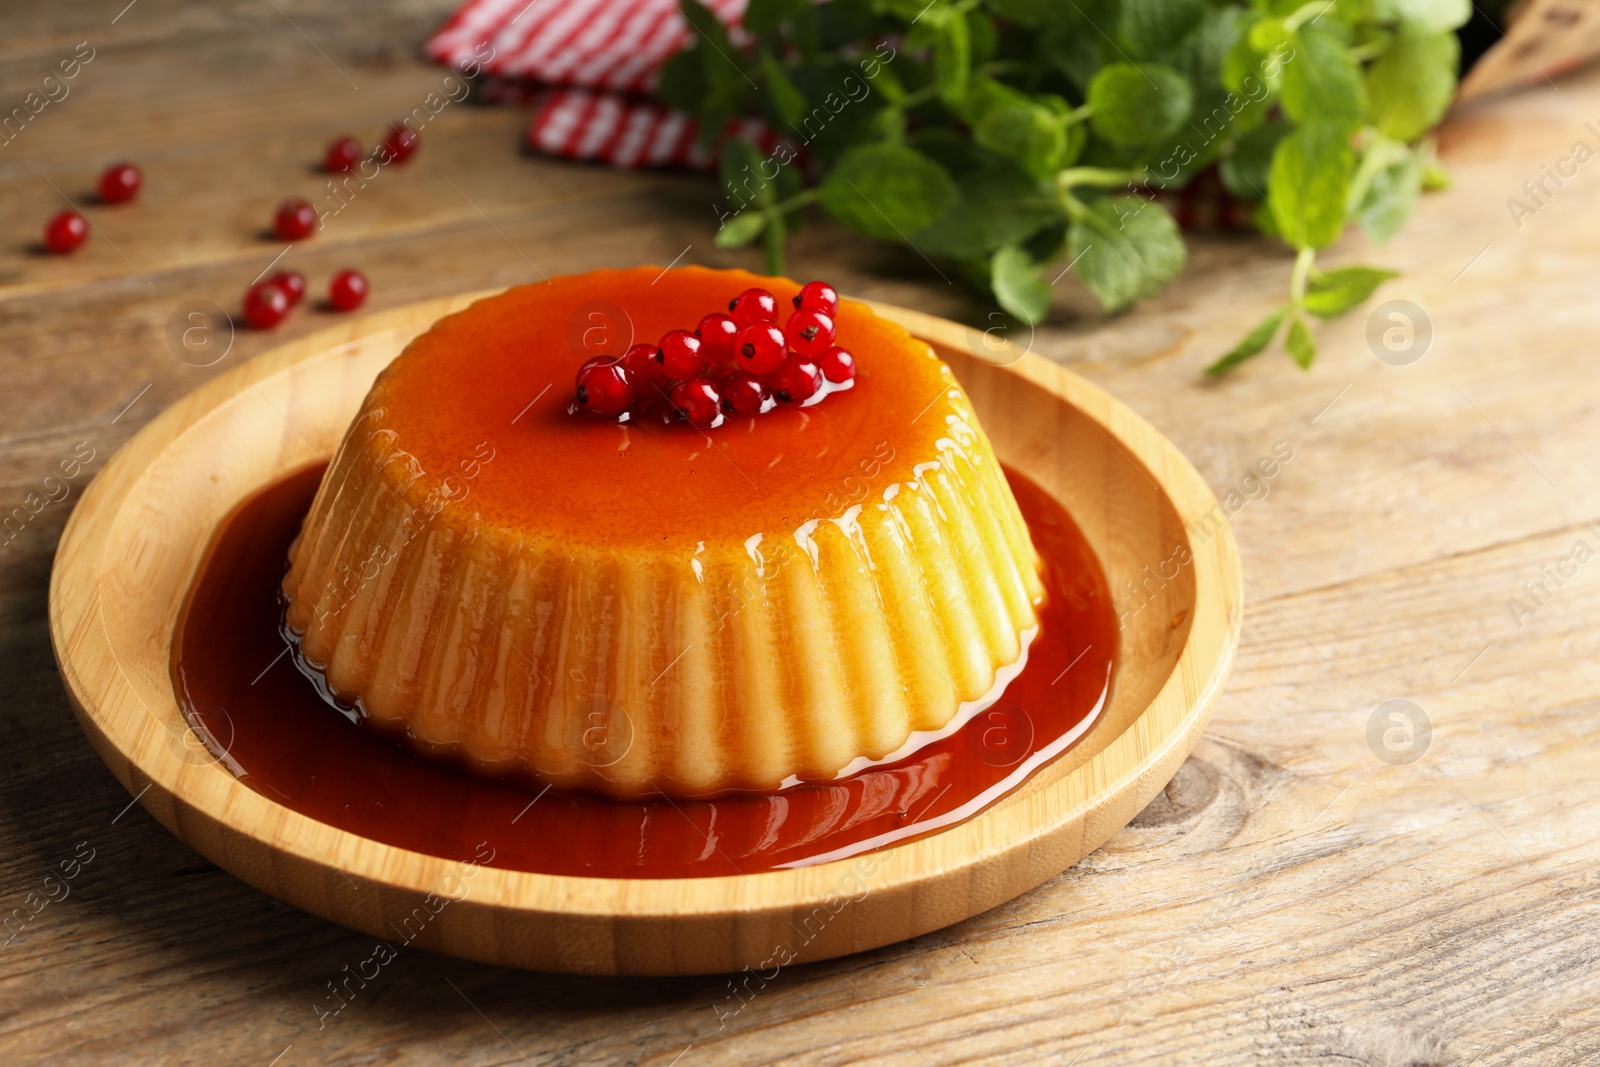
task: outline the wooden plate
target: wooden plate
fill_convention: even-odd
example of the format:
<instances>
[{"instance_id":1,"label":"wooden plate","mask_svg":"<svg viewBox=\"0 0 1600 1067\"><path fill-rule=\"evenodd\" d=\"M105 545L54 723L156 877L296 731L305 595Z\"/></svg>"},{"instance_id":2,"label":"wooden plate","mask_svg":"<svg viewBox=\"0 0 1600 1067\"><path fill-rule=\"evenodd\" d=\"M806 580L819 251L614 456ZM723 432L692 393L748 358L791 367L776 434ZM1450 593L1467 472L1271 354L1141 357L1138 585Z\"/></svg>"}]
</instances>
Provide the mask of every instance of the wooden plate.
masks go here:
<instances>
[{"instance_id":1,"label":"wooden plate","mask_svg":"<svg viewBox=\"0 0 1600 1067\"><path fill-rule=\"evenodd\" d=\"M493 963L588 974L682 974L757 969L851 953L925 933L988 910L1063 871L1119 830L1158 793L1193 747L1224 682L1239 636L1242 577L1226 515L1198 474L1169 441L1112 397L1063 369L953 323L893 307L876 308L934 346L964 383L1003 461L1026 473L1067 505L1100 557L1122 609L1122 657L1108 706L1088 736L1018 790L968 822L919 840L852 860L749 876L661 880L560 877L464 865L365 839L304 817L241 784L190 732L176 699L168 668L178 611L215 527L236 503L266 483L333 453L377 372L435 320L488 293L434 301L350 321L280 347L211 381L145 426L99 473L72 515L54 562L49 621L61 671L81 725L114 774L166 827L209 859L261 890L317 914L393 942L398 923L426 907L414 945Z\"/></svg>"}]
</instances>

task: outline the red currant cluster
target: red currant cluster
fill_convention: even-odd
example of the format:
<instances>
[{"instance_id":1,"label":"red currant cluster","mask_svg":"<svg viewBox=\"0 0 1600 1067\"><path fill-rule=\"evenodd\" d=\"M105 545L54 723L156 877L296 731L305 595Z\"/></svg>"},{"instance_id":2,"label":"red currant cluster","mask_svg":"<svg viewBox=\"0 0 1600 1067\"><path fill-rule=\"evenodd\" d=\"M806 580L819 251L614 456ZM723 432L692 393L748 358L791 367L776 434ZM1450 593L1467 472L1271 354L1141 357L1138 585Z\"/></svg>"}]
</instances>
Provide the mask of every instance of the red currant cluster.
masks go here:
<instances>
[{"instance_id":1,"label":"red currant cluster","mask_svg":"<svg viewBox=\"0 0 1600 1067\"><path fill-rule=\"evenodd\" d=\"M722 424L727 416L753 416L772 410L778 403L811 406L832 392L851 388L856 370L853 354L834 343L838 293L828 283L812 281L793 300L794 310L780 330L777 299L767 290L751 287L729 302L728 313L706 314L694 331L670 330L655 345L636 344L620 357L597 356L584 363L577 373L575 399L570 409L624 423L657 411L665 421L683 421L705 430Z\"/></svg>"}]
</instances>

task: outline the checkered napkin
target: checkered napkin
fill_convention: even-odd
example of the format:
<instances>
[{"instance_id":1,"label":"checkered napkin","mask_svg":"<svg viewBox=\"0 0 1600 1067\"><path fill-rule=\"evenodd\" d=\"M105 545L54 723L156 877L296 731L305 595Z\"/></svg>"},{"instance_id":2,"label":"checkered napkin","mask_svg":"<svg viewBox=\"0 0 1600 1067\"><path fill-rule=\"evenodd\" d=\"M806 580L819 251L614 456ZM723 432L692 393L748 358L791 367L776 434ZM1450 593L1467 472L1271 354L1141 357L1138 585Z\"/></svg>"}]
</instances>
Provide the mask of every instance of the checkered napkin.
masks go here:
<instances>
[{"instance_id":1,"label":"checkered napkin","mask_svg":"<svg viewBox=\"0 0 1600 1067\"><path fill-rule=\"evenodd\" d=\"M573 159L603 161L619 167L678 166L708 169L715 160L699 143L697 120L649 98L661 66L683 45L691 31L673 0L469 0L424 46L429 58L457 69L482 68L486 99L531 104L535 112L526 139L538 151ZM736 120L725 134L750 139L770 151L778 140L759 119ZM747 0L709 0L709 8L730 27L741 17Z\"/></svg>"}]
</instances>

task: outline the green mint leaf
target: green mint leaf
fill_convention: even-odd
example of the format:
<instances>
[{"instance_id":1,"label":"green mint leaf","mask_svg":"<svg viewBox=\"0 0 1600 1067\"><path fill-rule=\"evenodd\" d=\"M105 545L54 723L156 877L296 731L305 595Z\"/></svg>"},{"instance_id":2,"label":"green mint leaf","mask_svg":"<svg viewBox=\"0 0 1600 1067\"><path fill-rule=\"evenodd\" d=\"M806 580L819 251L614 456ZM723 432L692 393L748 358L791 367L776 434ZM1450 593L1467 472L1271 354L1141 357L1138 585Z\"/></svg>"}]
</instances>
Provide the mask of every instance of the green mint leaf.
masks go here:
<instances>
[{"instance_id":1,"label":"green mint leaf","mask_svg":"<svg viewBox=\"0 0 1600 1067\"><path fill-rule=\"evenodd\" d=\"M1381 21L1399 23L1412 30L1426 34L1434 34L1452 31L1466 23L1472 14L1471 0L1376 0L1376 15Z\"/></svg>"},{"instance_id":2,"label":"green mint leaf","mask_svg":"<svg viewBox=\"0 0 1600 1067\"><path fill-rule=\"evenodd\" d=\"M1403 28L1386 52L1377 59L1367 71L1366 89L1370 104L1370 122L1389 138L1408 143L1421 136L1439 120L1455 93L1460 44L1455 34L1448 31L1428 36Z\"/></svg>"},{"instance_id":3,"label":"green mint leaf","mask_svg":"<svg viewBox=\"0 0 1600 1067\"><path fill-rule=\"evenodd\" d=\"M724 143L719 160L719 171L724 193L729 202L741 210L752 205L759 209L773 206L777 201L778 190L775 182L764 177L772 168L763 155L753 143L740 138L730 138Z\"/></svg>"},{"instance_id":4,"label":"green mint leaf","mask_svg":"<svg viewBox=\"0 0 1600 1067\"><path fill-rule=\"evenodd\" d=\"M1135 146L1163 140L1177 131L1189 115L1193 102L1193 90L1187 79L1178 71L1168 66L1150 63L1142 64L1116 63L1102 68L1091 80L1087 93L1093 128L1097 134L1116 145Z\"/></svg>"},{"instance_id":5,"label":"green mint leaf","mask_svg":"<svg viewBox=\"0 0 1600 1067\"><path fill-rule=\"evenodd\" d=\"M1317 353L1317 346L1304 319L1297 316L1291 322L1285 345L1289 353L1302 369L1309 370Z\"/></svg>"},{"instance_id":6,"label":"green mint leaf","mask_svg":"<svg viewBox=\"0 0 1600 1067\"><path fill-rule=\"evenodd\" d=\"M997 301L1004 310L1031 326L1040 324L1047 315L1050 303L1051 289L1040 277L1036 266L1025 250L1014 245L1008 245L995 253L990 262L992 291Z\"/></svg>"},{"instance_id":7,"label":"green mint leaf","mask_svg":"<svg viewBox=\"0 0 1600 1067\"><path fill-rule=\"evenodd\" d=\"M725 221L714 237L714 246L724 249L730 249L742 247L748 244L761 234L767 224L766 216L758 210L749 209Z\"/></svg>"},{"instance_id":8,"label":"green mint leaf","mask_svg":"<svg viewBox=\"0 0 1600 1067\"><path fill-rule=\"evenodd\" d=\"M1290 124L1281 120L1274 120L1265 123L1242 137L1235 144L1232 153L1224 158L1220 165L1220 174L1226 188L1235 196L1252 201L1259 201L1265 198L1269 185L1271 164L1277 144L1290 130Z\"/></svg>"},{"instance_id":9,"label":"green mint leaf","mask_svg":"<svg viewBox=\"0 0 1600 1067\"><path fill-rule=\"evenodd\" d=\"M1208 9L1205 0L1121 0L1120 30L1134 59L1155 59L1177 45L1200 24Z\"/></svg>"},{"instance_id":10,"label":"green mint leaf","mask_svg":"<svg viewBox=\"0 0 1600 1067\"><path fill-rule=\"evenodd\" d=\"M959 198L959 191L949 173L936 162L908 147L897 145L863 145L845 151L817 188L820 201L825 210L842 224L873 237L899 241L934 222Z\"/></svg>"},{"instance_id":11,"label":"green mint leaf","mask_svg":"<svg viewBox=\"0 0 1600 1067\"><path fill-rule=\"evenodd\" d=\"M1186 260L1186 249L1174 220L1161 205L1140 197L1110 195L1086 205L1082 215L1074 220L1068 230L1068 251L1083 282L1108 310L1115 311L1157 292L1181 270Z\"/></svg>"},{"instance_id":12,"label":"green mint leaf","mask_svg":"<svg viewBox=\"0 0 1600 1067\"><path fill-rule=\"evenodd\" d=\"M1017 161L1028 172L1040 178L1047 177L1063 166L1070 146L1066 126L1061 117L1052 109L1025 100L1020 102L1008 101L989 108L973 128L973 136L977 143L1003 157Z\"/></svg>"},{"instance_id":13,"label":"green mint leaf","mask_svg":"<svg viewBox=\"0 0 1600 1067\"><path fill-rule=\"evenodd\" d=\"M1059 21L1070 15L1070 11L1064 12L1060 0L989 0L987 7L1009 23L1022 27L1037 28L1052 22Z\"/></svg>"},{"instance_id":14,"label":"green mint leaf","mask_svg":"<svg viewBox=\"0 0 1600 1067\"><path fill-rule=\"evenodd\" d=\"M931 226L911 235L913 245L930 255L953 258L984 258L1003 246L1020 244L1045 227L1060 221L1061 213L1055 201L1040 190L1038 182L1013 167L1003 166L968 172L957 179L961 198Z\"/></svg>"},{"instance_id":15,"label":"green mint leaf","mask_svg":"<svg viewBox=\"0 0 1600 1067\"><path fill-rule=\"evenodd\" d=\"M700 53L694 49L688 49L674 54L661 69L658 80L657 93L665 103L677 110L692 114L699 114L707 91Z\"/></svg>"},{"instance_id":16,"label":"green mint leaf","mask_svg":"<svg viewBox=\"0 0 1600 1067\"><path fill-rule=\"evenodd\" d=\"M1407 153L1407 157L1381 170L1374 176L1354 214L1369 239L1376 244L1384 244L1395 235L1411 215L1423 185L1423 166L1416 153Z\"/></svg>"},{"instance_id":17,"label":"green mint leaf","mask_svg":"<svg viewBox=\"0 0 1600 1067\"><path fill-rule=\"evenodd\" d=\"M965 97L971 70L971 39L967 19L956 12L938 25L933 44L933 64L936 82L941 99L948 103L957 103Z\"/></svg>"},{"instance_id":18,"label":"green mint leaf","mask_svg":"<svg viewBox=\"0 0 1600 1067\"><path fill-rule=\"evenodd\" d=\"M1269 178L1268 199L1275 226L1284 239L1295 248L1322 248L1336 240L1344 228L1349 188L1355 163L1347 129L1316 123L1301 126L1280 141L1274 152Z\"/></svg>"},{"instance_id":19,"label":"green mint leaf","mask_svg":"<svg viewBox=\"0 0 1600 1067\"><path fill-rule=\"evenodd\" d=\"M980 9L975 8L967 12L966 18L971 42L971 61L974 66L985 63L994 57L999 45L999 35L993 19Z\"/></svg>"},{"instance_id":20,"label":"green mint leaf","mask_svg":"<svg viewBox=\"0 0 1600 1067\"><path fill-rule=\"evenodd\" d=\"M1295 56L1282 66L1281 101L1285 112L1299 123L1315 122L1352 132L1361 125L1366 112L1365 92L1359 67L1348 46L1333 30L1312 22L1290 37Z\"/></svg>"},{"instance_id":21,"label":"green mint leaf","mask_svg":"<svg viewBox=\"0 0 1600 1067\"><path fill-rule=\"evenodd\" d=\"M1288 304L1277 308L1247 333L1233 349L1206 368L1206 374L1219 377L1235 366L1260 354L1270 343L1283 319L1290 309Z\"/></svg>"},{"instance_id":22,"label":"green mint leaf","mask_svg":"<svg viewBox=\"0 0 1600 1067\"><path fill-rule=\"evenodd\" d=\"M761 72L765 83L766 94L772 110L783 127L796 128L807 111L807 102L805 97L795 85L784 68L765 48L760 51Z\"/></svg>"},{"instance_id":23,"label":"green mint leaf","mask_svg":"<svg viewBox=\"0 0 1600 1067\"><path fill-rule=\"evenodd\" d=\"M1327 273L1314 271L1309 275L1304 304L1305 310L1321 318L1330 318L1340 315L1366 301L1383 282L1398 276L1398 272L1362 266L1346 266Z\"/></svg>"}]
</instances>

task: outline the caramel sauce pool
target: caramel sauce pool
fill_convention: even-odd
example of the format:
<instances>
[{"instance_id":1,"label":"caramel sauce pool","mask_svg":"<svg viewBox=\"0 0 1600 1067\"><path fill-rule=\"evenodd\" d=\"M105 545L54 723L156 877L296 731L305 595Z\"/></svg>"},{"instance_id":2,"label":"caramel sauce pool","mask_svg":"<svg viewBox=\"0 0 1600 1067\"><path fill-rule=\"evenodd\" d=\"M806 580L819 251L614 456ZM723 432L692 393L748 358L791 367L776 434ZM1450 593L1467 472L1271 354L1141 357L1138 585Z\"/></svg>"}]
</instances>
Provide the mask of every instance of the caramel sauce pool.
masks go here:
<instances>
[{"instance_id":1,"label":"caramel sauce pool","mask_svg":"<svg viewBox=\"0 0 1600 1067\"><path fill-rule=\"evenodd\" d=\"M666 878L746 874L832 861L912 839L969 819L1015 788L1087 733L1108 697L1117 648L1117 623L1100 565L1069 514L1043 490L1010 469L1006 474L1044 564L1045 596L1026 664L994 704L951 733L895 763L871 767L847 778L796 785L779 793L727 795L703 800L618 801L477 778L450 766L432 763L353 721L324 699L286 651L278 589L290 546L318 488L324 467L304 469L246 499L225 519L214 536L179 621L171 669L183 712L214 755L254 791L317 821L366 838L449 860L474 860L485 841L493 851L491 866L553 875Z\"/></svg>"}]
</instances>

